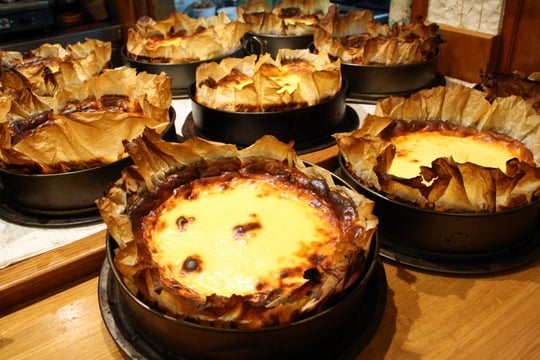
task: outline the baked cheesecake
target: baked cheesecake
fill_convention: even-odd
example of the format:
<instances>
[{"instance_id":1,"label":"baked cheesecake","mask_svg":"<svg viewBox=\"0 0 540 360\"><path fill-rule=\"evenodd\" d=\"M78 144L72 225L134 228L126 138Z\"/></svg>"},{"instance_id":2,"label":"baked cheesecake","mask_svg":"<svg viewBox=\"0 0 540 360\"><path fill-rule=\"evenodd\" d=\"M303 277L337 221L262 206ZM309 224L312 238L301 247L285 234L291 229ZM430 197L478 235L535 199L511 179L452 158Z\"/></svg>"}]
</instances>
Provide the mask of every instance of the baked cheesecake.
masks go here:
<instances>
[{"instance_id":1,"label":"baked cheesecake","mask_svg":"<svg viewBox=\"0 0 540 360\"><path fill-rule=\"evenodd\" d=\"M209 296L213 294L251 296L255 294L280 289L287 291L305 284L304 271L315 265L311 259L330 256L341 231L336 215L328 205L315 207L311 204L322 204L319 197L271 177L231 177L227 175L208 181L194 181L189 188L181 188L156 209L153 214L144 219L145 236L153 260L169 272L166 276L204 296ZM238 204L231 210L231 204Z\"/></svg>"},{"instance_id":2,"label":"baked cheesecake","mask_svg":"<svg viewBox=\"0 0 540 360\"><path fill-rule=\"evenodd\" d=\"M333 60L324 52L313 54L307 49L280 49L275 59L268 53L260 56L252 55L241 58L226 58L221 61L202 64L196 68L195 99L199 104L214 109L237 112L271 112L297 109L318 104L335 96L342 89L342 82L340 62Z\"/></svg>"},{"instance_id":3,"label":"baked cheesecake","mask_svg":"<svg viewBox=\"0 0 540 360\"><path fill-rule=\"evenodd\" d=\"M197 19L192 18L182 12L174 11L166 18L158 20L145 16L138 18L135 24L128 29L126 45L126 55L133 60L151 63L165 63L180 64L207 60L228 54L242 47L241 39L249 29L249 25L236 21L231 21L224 12L220 12L216 15L208 18L201 17Z\"/></svg>"},{"instance_id":4,"label":"baked cheesecake","mask_svg":"<svg viewBox=\"0 0 540 360\"><path fill-rule=\"evenodd\" d=\"M420 91L408 98L392 97L377 101L375 115L368 115L364 120L361 128L352 132L334 134L348 171L362 184L393 199L435 210L464 213L473 212L495 212L526 205L540 198L540 151L538 115L521 99L516 97L498 98L491 104L480 91L461 86L450 86Z\"/></svg>"},{"instance_id":5,"label":"baked cheesecake","mask_svg":"<svg viewBox=\"0 0 540 360\"><path fill-rule=\"evenodd\" d=\"M287 324L321 311L338 299L364 274L370 245L378 220L372 213L374 203L344 186L335 184L331 173L316 166L307 167L297 159L290 144L281 143L271 136L265 136L250 147L240 150L228 145L192 138L181 144L165 143L148 131L127 146L137 167L130 168L97 204L110 233L119 245L113 261L127 286L147 303L172 316L202 324L222 327L253 328Z\"/></svg>"},{"instance_id":6,"label":"baked cheesecake","mask_svg":"<svg viewBox=\"0 0 540 360\"><path fill-rule=\"evenodd\" d=\"M320 20L316 29L313 34L314 38L314 47L320 51L325 51L331 55L342 60L346 64L364 65L393 66L422 63L432 59L436 54L439 45L445 41L440 33L438 24L415 20L408 24L384 24L376 21L372 12L368 10L351 10L341 13L338 7L332 6L326 14Z\"/></svg>"},{"instance_id":7,"label":"baked cheesecake","mask_svg":"<svg viewBox=\"0 0 540 360\"><path fill-rule=\"evenodd\" d=\"M121 67L113 69L106 69L80 83L64 86L56 90L53 96L40 96L31 91L27 80L17 71L5 71L0 74L0 82L4 85L0 95L0 113L4 114L3 121L0 125L0 162L5 169L16 172L30 174L53 174L90 168L107 164L127 157L122 141L132 139L140 135L147 126L161 134L165 132L171 121L169 113L172 101L171 86L171 79L163 74L137 73L135 68Z\"/></svg>"},{"instance_id":8,"label":"baked cheesecake","mask_svg":"<svg viewBox=\"0 0 540 360\"><path fill-rule=\"evenodd\" d=\"M110 42L105 42L95 39L86 39L85 41L63 46L56 43L45 43L34 49L22 51L5 51L0 49L0 64L7 69L18 72L28 80L30 89L34 93L40 96L55 96L56 92L67 86L81 83L109 67L112 53L112 47Z\"/></svg>"},{"instance_id":9,"label":"baked cheesecake","mask_svg":"<svg viewBox=\"0 0 540 360\"><path fill-rule=\"evenodd\" d=\"M296 36L311 35L319 22L319 19L325 15L331 5L329 0L313 0L309 1L287 0L282 0L273 7L269 6L265 0L249 0L243 5L237 7L237 11L239 20L249 25L251 33L262 35Z\"/></svg>"}]
</instances>

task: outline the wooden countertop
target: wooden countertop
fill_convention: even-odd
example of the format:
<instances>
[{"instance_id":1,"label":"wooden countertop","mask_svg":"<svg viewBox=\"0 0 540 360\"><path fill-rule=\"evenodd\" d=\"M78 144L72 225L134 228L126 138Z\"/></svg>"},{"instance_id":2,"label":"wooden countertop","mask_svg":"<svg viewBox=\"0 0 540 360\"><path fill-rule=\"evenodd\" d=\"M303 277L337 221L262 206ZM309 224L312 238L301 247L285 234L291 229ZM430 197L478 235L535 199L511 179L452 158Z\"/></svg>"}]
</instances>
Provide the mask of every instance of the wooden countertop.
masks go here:
<instances>
[{"instance_id":1,"label":"wooden countertop","mask_svg":"<svg viewBox=\"0 0 540 360\"><path fill-rule=\"evenodd\" d=\"M452 277L416 271L388 263L384 264L388 286L387 300L383 317L378 329L367 346L355 359L540 359L540 261L508 274L485 277ZM56 291L44 294L37 300L4 313L0 320L0 358L5 359L126 359L109 334L101 315L97 297L98 279L97 273L93 273Z\"/></svg>"},{"instance_id":2,"label":"wooden countertop","mask_svg":"<svg viewBox=\"0 0 540 360\"><path fill-rule=\"evenodd\" d=\"M540 259L512 272L487 276L449 276L420 271L384 262L388 288L384 314L378 329L367 346L355 359L540 359ZM99 270L104 259L105 232L101 231L74 244L20 263L0 271L0 359L122 359L126 358L110 335L101 316L97 295ZM304 159L335 169L335 146L310 155Z\"/></svg>"}]
</instances>

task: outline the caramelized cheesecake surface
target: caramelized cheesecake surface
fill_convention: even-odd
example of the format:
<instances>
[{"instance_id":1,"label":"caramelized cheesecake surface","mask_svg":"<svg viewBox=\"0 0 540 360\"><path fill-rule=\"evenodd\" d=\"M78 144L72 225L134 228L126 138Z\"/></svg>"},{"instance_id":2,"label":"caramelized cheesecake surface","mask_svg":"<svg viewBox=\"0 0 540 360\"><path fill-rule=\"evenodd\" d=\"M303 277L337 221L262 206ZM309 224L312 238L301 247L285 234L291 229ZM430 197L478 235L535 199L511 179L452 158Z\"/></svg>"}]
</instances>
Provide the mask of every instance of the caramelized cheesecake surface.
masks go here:
<instances>
[{"instance_id":1,"label":"caramelized cheesecake surface","mask_svg":"<svg viewBox=\"0 0 540 360\"><path fill-rule=\"evenodd\" d=\"M332 268L338 260L335 255L353 244L349 242L360 234L361 229L354 203L338 192L331 190L321 179L308 177L300 171L275 161L261 160L242 162L223 160L199 167L189 167L178 173L169 175L158 190L143 197L132 213L135 221L135 236L139 260L157 270L161 281L184 297L199 301L212 296L229 297L242 296L256 303L269 302L297 291L313 281L317 282L321 270ZM199 176L207 172L212 174Z\"/></svg>"},{"instance_id":2,"label":"caramelized cheesecake surface","mask_svg":"<svg viewBox=\"0 0 540 360\"><path fill-rule=\"evenodd\" d=\"M329 251L339 238L340 231L335 211L317 195L293 186L289 183L267 178L262 181L250 178L236 177L227 181L196 181L191 187L180 189L157 209L155 217L147 218L148 229L146 236L153 260L160 265L165 275L206 296L217 294L225 296L246 295L300 286L307 281L303 276L305 270L315 266L314 260L332 256Z\"/></svg>"},{"instance_id":3,"label":"caramelized cheesecake surface","mask_svg":"<svg viewBox=\"0 0 540 360\"><path fill-rule=\"evenodd\" d=\"M388 173L405 178L412 178L420 174L420 166L431 166L433 160L443 157L451 157L458 163L470 162L487 168L498 168L505 172L507 161L514 158L521 159L521 151L508 141L496 140L483 134L479 134L472 136L459 136L459 134L445 134L441 132L419 132L417 133L409 133L392 137L391 142L396 146L396 154Z\"/></svg>"},{"instance_id":4,"label":"caramelized cheesecake surface","mask_svg":"<svg viewBox=\"0 0 540 360\"><path fill-rule=\"evenodd\" d=\"M364 121L363 127L351 133L335 134L347 168L359 182L394 199L424 208L448 212L471 213L503 211L529 204L538 198L539 175L533 151L526 145L532 142L523 136L515 137L484 124L475 128L448 121L436 120L401 120L368 115ZM524 125L517 123L516 128Z\"/></svg>"},{"instance_id":5,"label":"caramelized cheesecake surface","mask_svg":"<svg viewBox=\"0 0 540 360\"><path fill-rule=\"evenodd\" d=\"M126 288L147 304L171 316L200 324L228 328L257 328L290 323L317 313L336 303L366 274L371 263L368 255L379 220L373 213L374 203L342 183L328 171L315 165L308 166L296 158L292 142L286 144L269 135L240 150L234 146L193 137L182 143L171 143L161 140L154 131L149 130L126 146L135 164L125 169L121 177L97 203L111 236L119 246L114 252L113 264Z\"/></svg>"}]
</instances>

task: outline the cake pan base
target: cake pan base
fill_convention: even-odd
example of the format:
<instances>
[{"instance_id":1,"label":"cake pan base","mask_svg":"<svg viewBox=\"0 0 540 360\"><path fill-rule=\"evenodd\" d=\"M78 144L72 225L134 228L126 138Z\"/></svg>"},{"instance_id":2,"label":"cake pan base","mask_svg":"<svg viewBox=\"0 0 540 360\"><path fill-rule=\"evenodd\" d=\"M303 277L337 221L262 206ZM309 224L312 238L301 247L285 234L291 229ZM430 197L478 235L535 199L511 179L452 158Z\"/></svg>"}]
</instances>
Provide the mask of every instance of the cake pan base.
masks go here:
<instances>
[{"instance_id":1,"label":"cake pan base","mask_svg":"<svg viewBox=\"0 0 540 360\"><path fill-rule=\"evenodd\" d=\"M442 258L443 254L437 254L437 257L431 257L423 255L419 255L414 249L400 248L393 246L391 241L380 235L381 242L379 254L383 260L412 268L429 272L442 273L452 275L484 275L500 273L516 270L540 259L540 225L531 241L523 242L519 242L518 246L502 250L500 253L488 253L481 257L475 257L473 261L464 257L460 258L447 254L449 258Z\"/></svg>"},{"instance_id":2,"label":"cake pan base","mask_svg":"<svg viewBox=\"0 0 540 360\"><path fill-rule=\"evenodd\" d=\"M99 305L102 317L109 333L117 345L126 356L131 359L153 359L157 360L172 359L185 359L143 339L134 328L123 307L117 283L114 281L108 261L106 260L102 267L99 279L98 289ZM316 356L303 358L306 360L331 359L341 360L352 359L365 348L375 333L383 317L387 294L387 286L386 277L382 263L378 261L374 273L366 290L370 296L364 297L363 301L358 303L358 307L366 310L359 312L353 320L347 332L347 336L336 338L331 347L322 349Z\"/></svg>"}]
</instances>

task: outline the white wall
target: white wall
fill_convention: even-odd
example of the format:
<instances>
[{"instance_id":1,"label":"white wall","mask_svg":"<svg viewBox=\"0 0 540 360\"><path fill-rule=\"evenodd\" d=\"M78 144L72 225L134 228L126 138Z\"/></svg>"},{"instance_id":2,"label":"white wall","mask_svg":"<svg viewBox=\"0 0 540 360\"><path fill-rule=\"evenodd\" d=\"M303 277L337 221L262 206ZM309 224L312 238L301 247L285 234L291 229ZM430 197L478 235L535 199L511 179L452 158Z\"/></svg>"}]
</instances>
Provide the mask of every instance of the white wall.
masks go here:
<instances>
[{"instance_id":1,"label":"white wall","mask_svg":"<svg viewBox=\"0 0 540 360\"><path fill-rule=\"evenodd\" d=\"M504 10L505 0L429 0L427 20L433 23L443 24L459 28L476 31L492 35L497 35L501 32Z\"/></svg>"}]
</instances>

